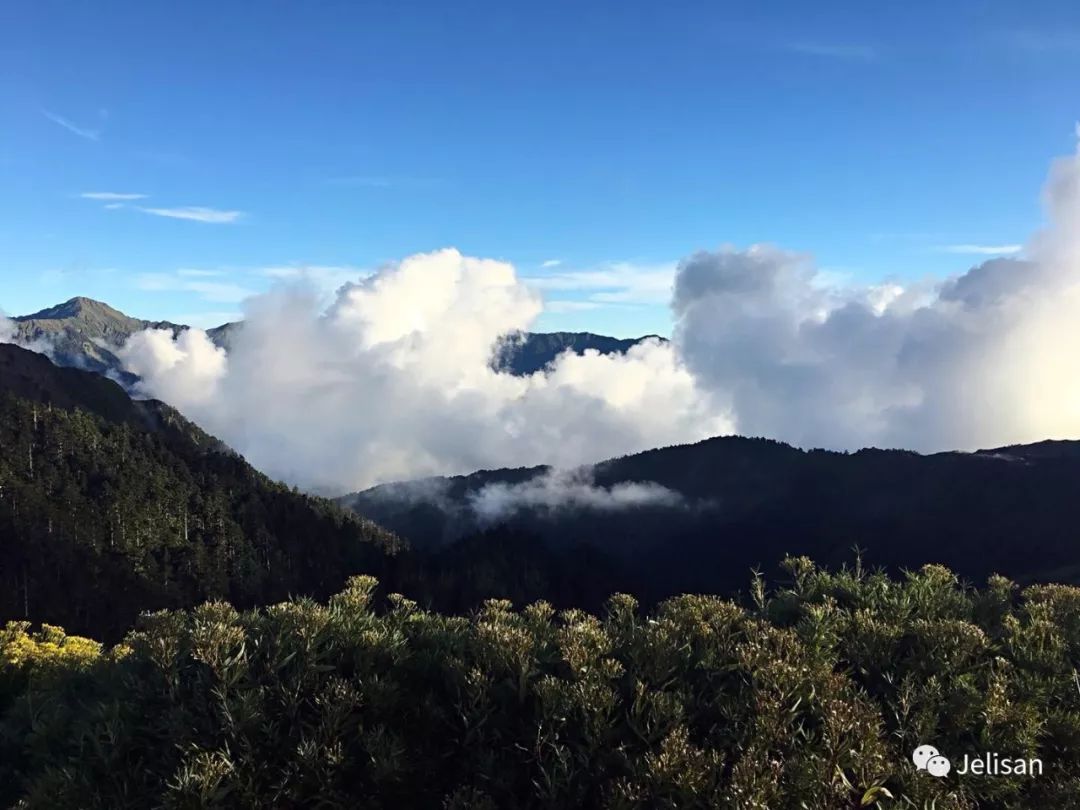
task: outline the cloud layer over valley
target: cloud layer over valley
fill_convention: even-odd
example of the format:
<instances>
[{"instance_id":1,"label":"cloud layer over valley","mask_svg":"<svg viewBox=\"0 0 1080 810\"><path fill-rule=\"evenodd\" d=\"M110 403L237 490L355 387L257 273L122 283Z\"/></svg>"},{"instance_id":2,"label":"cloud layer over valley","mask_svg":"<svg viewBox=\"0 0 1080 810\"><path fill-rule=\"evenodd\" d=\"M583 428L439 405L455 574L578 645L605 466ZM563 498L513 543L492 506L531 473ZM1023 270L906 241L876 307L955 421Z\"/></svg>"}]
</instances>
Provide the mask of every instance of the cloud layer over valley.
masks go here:
<instances>
[{"instance_id":1,"label":"cloud layer over valley","mask_svg":"<svg viewBox=\"0 0 1080 810\"><path fill-rule=\"evenodd\" d=\"M329 308L321 307L319 291L304 284L286 284L246 302L245 323L227 355L200 332L144 332L131 339L122 354L129 369L141 377L144 392L172 403L271 475L308 487L340 492L384 481L497 467L548 464L565 468L635 451L735 432L825 447L897 446L920 450L960 449L1080 435L1080 154L1054 162L1044 193L1048 227L1032 237L1017 258L992 258L959 276L937 282L836 287L806 256L767 246L694 253L678 264L672 302L676 325L672 342L647 341L623 355L563 355L548 371L523 378L493 371L489 361L501 337L531 327L544 305L537 291L504 262L468 257L452 249L412 256L342 288Z\"/></svg>"}]
</instances>

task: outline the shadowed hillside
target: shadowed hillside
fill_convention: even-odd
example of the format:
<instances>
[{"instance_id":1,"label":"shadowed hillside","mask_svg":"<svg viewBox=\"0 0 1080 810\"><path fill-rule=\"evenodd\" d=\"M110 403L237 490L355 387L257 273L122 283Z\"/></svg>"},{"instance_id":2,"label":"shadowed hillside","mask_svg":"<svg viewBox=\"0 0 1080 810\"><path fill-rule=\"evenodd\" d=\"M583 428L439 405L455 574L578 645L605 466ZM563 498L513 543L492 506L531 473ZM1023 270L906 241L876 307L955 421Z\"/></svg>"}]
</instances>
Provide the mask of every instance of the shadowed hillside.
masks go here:
<instances>
[{"instance_id":1,"label":"shadowed hillside","mask_svg":"<svg viewBox=\"0 0 1080 810\"><path fill-rule=\"evenodd\" d=\"M546 468L478 472L472 475L382 486L344 498L342 502L406 537L415 547L451 547L457 541L493 527L558 548L587 547L606 556L623 571L619 586L654 599L682 591L736 588L753 566L768 566L785 554L806 554L832 565L849 559L854 546L864 550L867 561L894 569L939 561L971 579L999 572L1023 581L1042 579L1080 581L1077 553L1080 536L1080 442L1052 442L971 453L920 454L870 449L851 454L800 450L775 441L732 437L655 450L609 461L578 472L569 480L554 479ZM628 486L648 486L665 497L613 506L614 493Z\"/></svg>"},{"instance_id":2,"label":"shadowed hillside","mask_svg":"<svg viewBox=\"0 0 1080 810\"><path fill-rule=\"evenodd\" d=\"M649 338L664 339L654 335L628 339L621 339L585 332L557 332L553 333L526 333L509 337L498 349L493 364L496 369L519 375L528 375L542 370L554 361L560 354L569 351L579 355L588 350L596 351L602 354L623 354L635 345Z\"/></svg>"},{"instance_id":3,"label":"shadowed hillside","mask_svg":"<svg viewBox=\"0 0 1080 810\"><path fill-rule=\"evenodd\" d=\"M379 571L386 554L401 547L395 537L323 499L302 495L270 480L166 405L155 401L133 402L116 383L89 372L55 367L46 357L11 345L0 345L0 600L0 620L18 618L59 623L108 639L123 631L141 610L190 605L208 598L227 598L249 605L283 598L292 593L329 594L351 573Z\"/></svg>"}]
</instances>

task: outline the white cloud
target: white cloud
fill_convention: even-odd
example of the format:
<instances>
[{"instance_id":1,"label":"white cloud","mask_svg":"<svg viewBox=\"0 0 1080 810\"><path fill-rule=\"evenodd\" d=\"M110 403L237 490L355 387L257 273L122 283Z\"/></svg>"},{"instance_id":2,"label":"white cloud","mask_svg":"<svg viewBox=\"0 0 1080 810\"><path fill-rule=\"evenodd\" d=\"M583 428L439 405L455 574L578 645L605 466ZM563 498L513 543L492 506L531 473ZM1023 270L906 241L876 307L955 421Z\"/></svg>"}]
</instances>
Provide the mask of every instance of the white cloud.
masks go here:
<instances>
[{"instance_id":1,"label":"white cloud","mask_svg":"<svg viewBox=\"0 0 1080 810\"><path fill-rule=\"evenodd\" d=\"M944 245L938 249L942 252L966 255L1014 255L1019 253L1023 250L1023 246L1019 244L989 245L967 243L963 244Z\"/></svg>"},{"instance_id":2,"label":"white cloud","mask_svg":"<svg viewBox=\"0 0 1080 810\"><path fill-rule=\"evenodd\" d=\"M588 311L596 310L604 306L604 304L592 301L586 301L564 300L549 300L545 302L545 311L554 314L561 314Z\"/></svg>"},{"instance_id":3,"label":"white cloud","mask_svg":"<svg viewBox=\"0 0 1080 810\"><path fill-rule=\"evenodd\" d=\"M61 127L74 134L82 138L96 142L100 140L102 133L102 129L91 129L79 126L67 119L46 109L42 109L41 112L44 117Z\"/></svg>"},{"instance_id":4,"label":"white cloud","mask_svg":"<svg viewBox=\"0 0 1080 810\"><path fill-rule=\"evenodd\" d=\"M452 249L407 258L339 291L329 309L322 306L322 294L311 284L288 284L247 301L244 324L212 395L206 396L204 375L179 374L169 355L156 367L144 351L138 371L149 394L165 398L271 474L302 485L339 491L402 478L469 471L482 467L548 462L564 467L662 444L692 441L730 428L723 416L708 412L695 384L669 346L650 340L623 356L566 356L549 373L523 378L493 371L488 362L501 336L529 328L541 310L541 299L503 262L465 257Z\"/></svg>"},{"instance_id":5,"label":"white cloud","mask_svg":"<svg viewBox=\"0 0 1080 810\"><path fill-rule=\"evenodd\" d=\"M200 280L199 276L192 277L180 270L176 275L161 273L140 274L135 280L136 285L140 290L156 292L186 292L195 293L207 301L217 303L240 303L254 294L253 290L231 282Z\"/></svg>"},{"instance_id":6,"label":"white cloud","mask_svg":"<svg viewBox=\"0 0 1080 810\"><path fill-rule=\"evenodd\" d=\"M826 289L813 284L815 270L808 258L767 247L696 254L681 262L674 300L676 345L699 385L710 391L716 404L733 412L739 432L783 439L799 445L850 448L871 445L927 450L961 449L1080 436L1080 276L1080 155L1054 163L1044 196L1051 227L1033 237L1025 249L1028 259L993 258L934 287Z\"/></svg>"},{"instance_id":7,"label":"white cloud","mask_svg":"<svg viewBox=\"0 0 1080 810\"><path fill-rule=\"evenodd\" d=\"M225 351L214 346L204 331L197 329L184 330L175 339L170 329L151 329L133 335L118 352L127 369L143 378L146 385L152 389L155 396L173 404L182 402L186 408L196 407L212 400L216 393L218 384L227 372L228 363Z\"/></svg>"},{"instance_id":8,"label":"white cloud","mask_svg":"<svg viewBox=\"0 0 1080 810\"><path fill-rule=\"evenodd\" d=\"M358 281L371 275L371 269L348 265L302 265L280 265L261 268L255 272L265 277L280 281L309 283L328 293L337 291L343 285Z\"/></svg>"},{"instance_id":9,"label":"white cloud","mask_svg":"<svg viewBox=\"0 0 1080 810\"><path fill-rule=\"evenodd\" d=\"M124 203L109 203L102 206L107 210L115 210L120 209L126 207Z\"/></svg>"},{"instance_id":10,"label":"white cloud","mask_svg":"<svg viewBox=\"0 0 1080 810\"><path fill-rule=\"evenodd\" d=\"M240 321L244 314L238 310L220 310L218 311L207 311L170 316L169 320L201 329L208 329L232 322Z\"/></svg>"},{"instance_id":11,"label":"white cloud","mask_svg":"<svg viewBox=\"0 0 1080 810\"><path fill-rule=\"evenodd\" d=\"M0 311L0 343L9 343L17 345L25 349L46 355L52 358L55 347L48 338L40 338L33 340L20 339L17 323Z\"/></svg>"},{"instance_id":12,"label":"white cloud","mask_svg":"<svg viewBox=\"0 0 1080 810\"><path fill-rule=\"evenodd\" d=\"M732 432L773 437L799 445L852 449L873 444L924 450L968 449L1053 438L1080 438L1080 183L1080 153L1055 162L1043 193L1050 225L1026 242L1023 259L995 256L959 276L917 284L880 283L863 287L820 271L810 257L767 246L694 253L672 268L619 265L522 281L506 263L463 256L454 250L411 256L339 291L328 309L314 284L289 284L247 301L245 327L224 364L197 345L161 345L137 355L148 392L164 397L271 474L301 485L340 491L389 480L546 463L564 469L620 454ZM587 304L618 300L653 301L672 285L671 303L677 326L671 344L648 340L623 355L564 354L547 370L525 378L494 372L488 361L503 335L529 329L543 307L539 290L584 292ZM525 496L543 502L543 489Z\"/></svg>"},{"instance_id":13,"label":"white cloud","mask_svg":"<svg viewBox=\"0 0 1080 810\"><path fill-rule=\"evenodd\" d=\"M516 484L496 483L487 485L469 496L469 508L484 522L498 522L522 510L536 510L554 512L564 509L589 509L597 511L616 511L635 507L678 506L684 504L681 495L663 486L650 482L627 482L605 488L595 485L587 469L569 471L552 470L531 480Z\"/></svg>"},{"instance_id":14,"label":"white cloud","mask_svg":"<svg viewBox=\"0 0 1080 810\"><path fill-rule=\"evenodd\" d=\"M544 269L548 269L557 267L563 264L563 261L560 259L550 259L543 261L539 266Z\"/></svg>"},{"instance_id":15,"label":"white cloud","mask_svg":"<svg viewBox=\"0 0 1080 810\"><path fill-rule=\"evenodd\" d=\"M668 263L641 265L625 262L613 262L601 266L582 270L561 272L527 277L525 281L541 291L560 293L574 292L584 296L585 300L597 304L626 304L645 305L666 304L670 299L675 276L675 263Z\"/></svg>"},{"instance_id":16,"label":"white cloud","mask_svg":"<svg viewBox=\"0 0 1080 810\"><path fill-rule=\"evenodd\" d=\"M120 201L128 201L145 199L148 195L137 193L101 192L82 192L79 196L84 199L115 202Z\"/></svg>"},{"instance_id":17,"label":"white cloud","mask_svg":"<svg viewBox=\"0 0 1080 810\"><path fill-rule=\"evenodd\" d=\"M138 210L151 215L169 218L194 221L205 223L220 224L234 223L244 216L244 212L233 210L222 210L198 206L187 206L189 207L166 208L154 208L140 207Z\"/></svg>"}]
</instances>

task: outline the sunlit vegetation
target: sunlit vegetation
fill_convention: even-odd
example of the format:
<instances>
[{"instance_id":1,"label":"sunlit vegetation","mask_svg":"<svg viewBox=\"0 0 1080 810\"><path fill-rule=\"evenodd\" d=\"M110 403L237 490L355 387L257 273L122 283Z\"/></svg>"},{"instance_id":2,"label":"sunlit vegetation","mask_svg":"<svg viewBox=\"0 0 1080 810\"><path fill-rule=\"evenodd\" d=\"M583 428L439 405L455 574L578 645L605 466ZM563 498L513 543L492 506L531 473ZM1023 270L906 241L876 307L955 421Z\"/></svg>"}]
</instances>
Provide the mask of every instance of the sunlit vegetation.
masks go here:
<instances>
[{"instance_id":1,"label":"sunlit vegetation","mask_svg":"<svg viewBox=\"0 0 1080 810\"><path fill-rule=\"evenodd\" d=\"M31 808L256 807L407 808L607 807L612 808L1068 808L1080 792L1080 588L1049 585L1021 589L998 577L980 589L965 587L945 568L931 565L897 580L856 567L831 574L798 557L784 562L789 582L776 590L755 579L743 604L701 595L676 596L646 614L629 595L612 596L600 617L539 602L520 608L492 600L464 617L428 612L401 596L378 597L375 579L358 576L325 604L302 598L243 614L218 601L192 610L147 614L121 644L108 650L54 628L11 623L0 637L0 804ZM924 742L958 758L988 751L1045 761L1043 777L930 776L915 771L909 753Z\"/></svg>"}]
</instances>

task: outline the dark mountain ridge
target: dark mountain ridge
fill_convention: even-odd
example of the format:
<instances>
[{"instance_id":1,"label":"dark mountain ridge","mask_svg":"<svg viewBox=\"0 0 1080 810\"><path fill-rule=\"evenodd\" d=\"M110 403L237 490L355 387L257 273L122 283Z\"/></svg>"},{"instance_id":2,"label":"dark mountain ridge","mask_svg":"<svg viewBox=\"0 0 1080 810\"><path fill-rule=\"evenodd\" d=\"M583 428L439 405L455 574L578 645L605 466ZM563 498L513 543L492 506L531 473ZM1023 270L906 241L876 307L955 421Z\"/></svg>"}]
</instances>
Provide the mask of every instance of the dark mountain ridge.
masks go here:
<instances>
[{"instance_id":1,"label":"dark mountain ridge","mask_svg":"<svg viewBox=\"0 0 1080 810\"><path fill-rule=\"evenodd\" d=\"M508 336L496 351L493 366L498 370L509 371L516 375L529 375L544 369L567 350L579 355L590 349L603 354L624 354L635 345L649 339L667 341L658 335L648 335L636 338L621 339L587 332L555 332L551 333L524 333Z\"/></svg>"},{"instance_id":2,"label":"dark mountain ridge","mask_svg":"<svg viewBox=\"0 0 1080 810\"><path fill-rule=\"evenodd\" d=\"M805 555L834 566L852 561L857 546L868 563L894 570L938 561L975 581L995 572L1020 580L1080 581L1080 442L1055 441L962 453L949 452L926 455L900 450L866 449L851 453L798 449L773 440L721 436L695 444L669 447L614 459L575 472L563 503L514 497L515 488L540 483L549 468L483 471L471 475L381 486L340 499L344 504L396 532L418 548L446 548L487 531L532 538L554 548L587 548L608 558L620 572L619 587L649 599L685 591L713 591L740 588L752 568L769 568L786 554ZM630 484L665 488L674 497L613 508L571 498L576 480L608 494ZM491 486L498 486L502 511L494 515L482 508Z\"/></svg>"}]
</instances>

